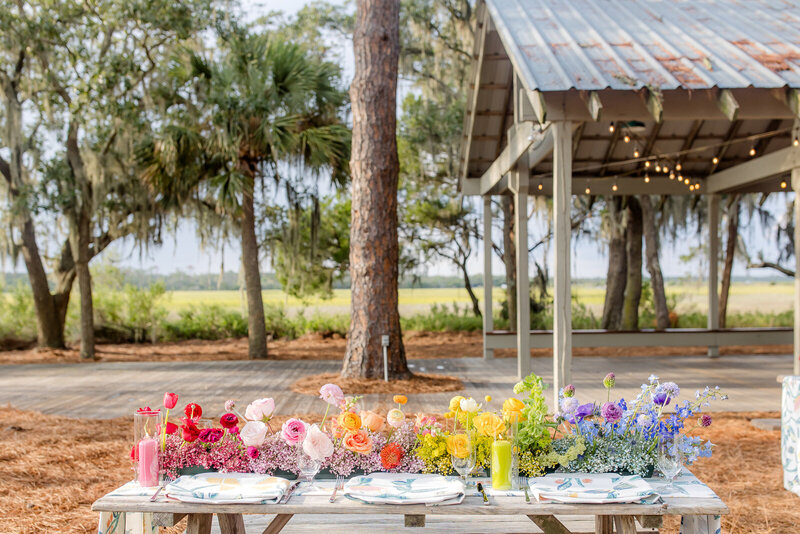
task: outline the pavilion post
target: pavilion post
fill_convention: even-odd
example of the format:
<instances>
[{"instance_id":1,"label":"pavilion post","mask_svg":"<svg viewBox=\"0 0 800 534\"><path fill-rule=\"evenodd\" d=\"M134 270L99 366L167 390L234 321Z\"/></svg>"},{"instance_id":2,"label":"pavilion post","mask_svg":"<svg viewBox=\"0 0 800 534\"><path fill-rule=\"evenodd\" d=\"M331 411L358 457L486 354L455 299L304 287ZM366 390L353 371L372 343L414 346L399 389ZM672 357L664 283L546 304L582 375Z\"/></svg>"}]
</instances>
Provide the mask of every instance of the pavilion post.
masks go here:
<instances>
[{"instance_id":1,"label":"pavilion post","mask_svg":"<svg viewBox=\"0 0 800 534\"><path fill-rule=\"evenodd\" d=\"M572 124L567 121L556 121L551 124L554 135L553 162L553 202L555 251L554 270L553 339L553 375L555 404L554 409L558 409L558 390L571 382L572 345L571 300L571 266L570 257L572 186Z\"/></svg>"},{"instance_id":2,"label":"pavilion post","mask_svg":"<svg viewBox=\"0 0 800 534\"><path fill-rule=\"evenodd\" d=\"M719 304L718 281L719 234L720 199L719 195L713 194L708 196L708 248L709 252L708 281L708 307L707 328L710 330L719 330ZM719 356L719 346L708 346L708 356L712 358Z\"/></svg>"},{"instance_id":3,"label":"pavilion post","mask_svg":"<svg viewBox=\"0 0 800 534\"><path fill-rule=\"evenodd\" d=\"M492 359L494 356L493 349L489 348L487 342L487 333L494 329L493 320L493 296L492 263L492 223L491 200L490 196L483 197L483 245L484 263L483 267L484 289L483 324L483 355L484 359Z\"/></svg>"},{"instance_id":4,"label":"pavilion post","mask_svg":"<svg viewBox=\"0 0 800 534\"><path fill-rule=\"evenodd\" d=\"M795 267L794 315L793 346L793 374L796 376L800 375L800 193L800 168L792 168L791 181L792 188L795 193L794 202L794 233Z\"/></svg>"},{"instance_id":5,"label":"pavilion post","mask_svg":"<svg viewBox=\"0 0 800 534\"><path fill-rule=\"evenodd\" d=\"M511 172L511 188L514 194L515 240L515 254L517 274L517 285L516 289L517 305L517 339L518 379L523 378L531 373L530 336L530 286L528 256L528 195L529 175L528 158L526 153L519 159L515 167Z\"/></svg>"}]
</instances>

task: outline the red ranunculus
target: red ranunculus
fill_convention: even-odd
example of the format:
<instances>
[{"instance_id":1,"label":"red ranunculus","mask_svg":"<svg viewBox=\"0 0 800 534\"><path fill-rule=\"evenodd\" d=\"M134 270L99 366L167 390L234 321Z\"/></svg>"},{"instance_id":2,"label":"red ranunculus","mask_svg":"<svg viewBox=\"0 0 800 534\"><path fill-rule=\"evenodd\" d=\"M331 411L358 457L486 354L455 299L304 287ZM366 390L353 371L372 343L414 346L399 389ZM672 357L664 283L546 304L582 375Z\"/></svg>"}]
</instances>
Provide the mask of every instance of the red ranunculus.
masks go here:
<instances>
[{"instance_id":1,"label":"red ranunculus","mask_svg":"<svg viewBox=\"0 0 800 534\"><path fill-rule=\"evenodd\" d=\"M214 428L208 428L200 431L198 438L201 442L206 443L215 443L219 441L223 437L224 433L224 429Z\"/></svg>"},{"instance_id":2,"label":"red ranunculus","mask_svg":"<svg viewBox=\"0 0 800 534\"><path fill-rule=\"evenodd\" d=\"M174 393L166 392L164 395L163 404L166 409L172 409L176 406L178 399L178 395Z\"/></svg>"},{"instance_id":3,"label":"red ranunculus","mask_svg":"<svg viewBox=\"0 0 800 534\"><path fill-rule=\"evenodd\" d=\"M385 469L393 469L399 467L404 455L403 449L396 443L390 443L383 448L380 453L382 467Z\"/></svg>"},{"instance_id":4,"label":"red ranunculus","mask_svg":"<svg viewBox=\"0 0 800 534\"><path fill-rule=\"evenodd\" d=\"M185 406L184 412L187 417L193 420L199 419L202 415L202 408L198 404L194 403L190 403Z\"/></svg>"},{"instance_id":5,"label":"red ranunculus","mask_svg":"<svg viewBox=\"0 0 800 534\"><path fill-rule=\"evenodd\" d=\"M239 420L236 414L231 413L227 413L222 415L220 419L220 423L224 428L229 429L237 425Z\"/></svg>"},{"instance_id":6,"label":"red ranunculus","mask_svg":"<svg viewBox=\"0 0 800 534\"><path fill-rule=\"evenodd\" d=\"M183 440L189 443L194 442L198 438L200 433L200 429L195 425L191 424L192 425L187 425L181 426L182 432L182 436Z\"/></svg>"},{"instance_id":7,"label":"red ranunculus","mask_svg":"<svg viewBox=\"0 0 800 534\"><path fill-rule=\"evenodd\" d=\"M170 435L175 434L178 430L178 426L173 423L168 422L167 421L165 431L166 429L166 434Z\"/></svg>"}]
</instances>

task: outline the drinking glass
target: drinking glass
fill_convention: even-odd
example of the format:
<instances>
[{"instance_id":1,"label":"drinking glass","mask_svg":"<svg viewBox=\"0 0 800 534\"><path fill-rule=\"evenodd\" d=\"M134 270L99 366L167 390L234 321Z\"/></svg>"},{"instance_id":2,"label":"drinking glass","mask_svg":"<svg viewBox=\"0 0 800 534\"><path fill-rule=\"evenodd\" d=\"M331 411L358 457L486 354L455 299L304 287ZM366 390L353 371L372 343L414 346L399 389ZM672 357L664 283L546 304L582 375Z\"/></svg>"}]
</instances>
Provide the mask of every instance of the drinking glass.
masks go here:
<instances>
[{"instance_id":1,"label":"drinking glass","mask_svg":"<svg viewBox=\"0 0 800 534\"><path fill-rule=\"evenodd\" d=\"M659 443L657 462L657 466L662 475L667 482L667 488L672 488L675 477L681 472L685 459L685 454L681 449L682 435L677 435L673 437L664 439Z\"/></svg>"},{"instance_id":2,"label":"drinking glass","mask_svg":"<svg viewBox=\"0 0 800 534\"><path fill-rule=\"evenodd\" d=\"M474 441L468 433L456 435L457 438L466 442L466 450L457 454L451 454L451 458L452 466L457 473L461 476L466 487L468 484L468 477L476 465L476 453Z\"/></svg>"},{"instance_id":3,"label":"drinking glass","mask_svg":"<svg viewBox=\"0 0 800 534\"><path fill-rule=\"evenodd\" d=\"M315 490L319 489L314 482L314 478L321 468L321 462L312 458L304 453L300 453L297 460L300 473L300 478L304 479L306 484L306 490Z\"/></svg>"}]
</instances>

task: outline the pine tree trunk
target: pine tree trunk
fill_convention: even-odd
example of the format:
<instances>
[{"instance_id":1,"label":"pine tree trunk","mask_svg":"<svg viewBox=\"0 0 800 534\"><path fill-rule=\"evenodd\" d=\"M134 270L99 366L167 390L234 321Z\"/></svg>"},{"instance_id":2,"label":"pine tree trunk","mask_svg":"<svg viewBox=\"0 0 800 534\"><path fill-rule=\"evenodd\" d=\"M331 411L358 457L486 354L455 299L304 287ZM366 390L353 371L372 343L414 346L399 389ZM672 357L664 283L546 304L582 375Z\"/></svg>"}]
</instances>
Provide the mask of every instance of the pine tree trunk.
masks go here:
<instances>
[{"instance_id":1,"label":"pine tree trunk","mask_svg":"<svg viewBox=\"0 0 800 534\"><path fill-rule=\"evenodd\" d=\"M503 214L503 258L506 274L506 293L509 327L510 331L516 329L517 302L516 291L517 282L514 219L515 221L513 195L506 195L501 197L501 203Z\"/></svg>"},{"instance_id":2,"label":"pine tree trunk","mask_svg":"<svg viewBox=\"0 0 800 534\"><path fill-rule=\"evenodd\" d=\"M729 294L731 285L732 271L737 239L738 241L739 209L740 207L739 196L735 195L731 200L729 207L725 258L719 298L719 324L720 328L726 328L726 319Z\"/></svg>"},{"instance_id":3,"label":"pine tree trunk","mask_svg":"<svg viewBox=\"0 0 800 534\"><path fill-rule=\"evenodd\" d=\"M626 244L627 274L621 328L625 330L638 330L638 314L642 288L642 213L638 200L634 197L628 197L626 213Z\"/></svg>"},{"instance_id":4,"label":"pine tree trunk","mask_svg":"<svg viewBox=\"0 0 800 534\"><path fill-rule=\"evenodd\" d=\"M646 265L650 276L656 319L656 330L663 330L669 327L669 311L667 305L663 277L659 259L659 242L653 207L649 195L643 195L640 200L642 211L644 236L646 251Z\"/></svg>"},{"instance_id":5,"label":"pine tree trunk","mask_svg":"<svg viewBox=\"0 0 800 534\"><path fill-rule=\"evenodd\" d=\"M250 359L264 359L268 357L266 331L260 274L258 245L255 230L254 196L255 178L255 170L252 165L245 161L240 161L240 171L245 177L245 184L242 199L242 210L241 229L242 259L244 274L248 316L248 353Z\"/></svg>"},{"instance_id":6,"label":"pine tree trunk","mask_svg":"<svg viewBox=\"0 0 800 534\"><path fill-rule=\"evenodd\" d=\"M612 330L619 330L621 325L626 281L627 277L626 239L624 227L622 204L622 197L614 197L609 201L610 231L606 291L601 325L603 329Z\"/></svg>"},{"instance_id":7,"label":"pine tree trunk","mask_svg":"<svg viewBox=\"0 0 800 534\"><path fill-rule=\"evenodd\" d=\"M399 46L399 0L358 0L353 39L355 74L350 90L353 119L352 150L350 163L352 179L350 260L351 288L351 319L342 371L342 377L383 378L381 335L389 335L388 360L388 374L390 379L408 378L411 374L407 366L401 331L398 304L398 243L397 196L399 169L396 139L396 101Z\"/></svg>"}]
</instances>

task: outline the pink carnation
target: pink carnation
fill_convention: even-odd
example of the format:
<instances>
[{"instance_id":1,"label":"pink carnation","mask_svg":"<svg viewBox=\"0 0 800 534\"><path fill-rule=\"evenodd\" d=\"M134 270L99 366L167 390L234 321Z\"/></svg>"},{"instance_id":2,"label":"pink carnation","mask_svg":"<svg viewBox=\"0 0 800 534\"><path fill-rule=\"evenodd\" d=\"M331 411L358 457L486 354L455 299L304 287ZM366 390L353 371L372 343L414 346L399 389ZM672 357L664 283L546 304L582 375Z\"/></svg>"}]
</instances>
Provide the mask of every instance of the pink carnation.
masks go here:
<instances>
[{"instance_id":1,"label":"pink carnation","mask_svg":"<svg viewBox=\"0 0 800 534\"><path fill-rule=\"evenodd\" d=\"M296 445L302 442L306 435L306 429L307 425L301 420L293 418L286 421L282 426L281 436L284 441L290 445Z\"/></svg>"}]
</instances>

